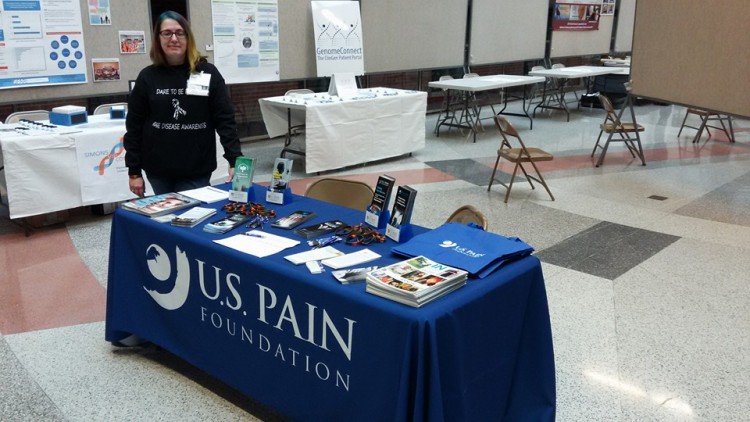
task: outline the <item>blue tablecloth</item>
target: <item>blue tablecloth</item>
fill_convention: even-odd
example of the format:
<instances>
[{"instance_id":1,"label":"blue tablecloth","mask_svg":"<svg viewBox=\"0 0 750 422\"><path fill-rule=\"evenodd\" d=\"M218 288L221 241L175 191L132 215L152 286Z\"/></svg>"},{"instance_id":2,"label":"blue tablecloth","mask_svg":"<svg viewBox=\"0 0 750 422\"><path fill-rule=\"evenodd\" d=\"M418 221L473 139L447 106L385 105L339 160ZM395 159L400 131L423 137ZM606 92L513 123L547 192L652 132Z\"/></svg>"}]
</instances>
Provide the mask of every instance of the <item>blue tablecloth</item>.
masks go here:
<instances>
[{"instance_id":1,"label":"blue tablecloth","mask_svg":"<svg viewBox=\"0 0 750 422\"><path fill-rule=\"evenodd\" d=\"M151 341L250 396L298 421L444 421L555 420L555 384L552 342L544 281L539 261L533 255L507 265L485 279L470 279L466 286L423 307L414 308L366 293L364 284L341 285L327 272L313 276L304 265L294 266L282 256L309 249L305 243L263 260L216 244L211 241L245 231L245 226L222 236L202 232L202 224L190 229L161 224L137 214L117 209L112 222L107 299L106 340L115 343L131 333ZM292 202L283 206L268 204L280 217L297 210L312 210L318 215L306 225L337 218L353 225L364 220L363 213L295 195ZM389 253L393 241L368 246L384 257L372 264L385 265L402 259ZM336 245L343 253L359 250L362 246ZM295 237L290 231L265 227L268 232ZM264 188L257 186L254 195L263 204ZM208 205L220 208L222 203Z\"/></svg>"}]
</instances>

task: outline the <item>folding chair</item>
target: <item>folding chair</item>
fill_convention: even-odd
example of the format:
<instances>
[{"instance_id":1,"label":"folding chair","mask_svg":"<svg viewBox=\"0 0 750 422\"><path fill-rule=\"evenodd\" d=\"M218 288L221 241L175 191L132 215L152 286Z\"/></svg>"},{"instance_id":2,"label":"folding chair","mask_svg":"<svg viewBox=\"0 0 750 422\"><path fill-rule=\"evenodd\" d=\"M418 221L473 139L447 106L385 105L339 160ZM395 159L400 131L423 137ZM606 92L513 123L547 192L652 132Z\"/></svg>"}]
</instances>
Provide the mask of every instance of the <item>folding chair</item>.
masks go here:
<instances>
[{"instance_id":1,"label":"folding chair","mask_svg":"<svg viewBox=\"0 0 750 422\"><path fill-rule=\"evenodd\" d=\"M448 218L445 222L457 222L463 224L473 223L486 231L488 227L488 221L484 214L474 207L470 205L463 205L455 210Z\"/></svg>"},{"instance_id":2,"label":"folding chair","mask_svg":"<svg viewBox=\"0 0 750 422\"><path fill-rule=\"evenodd\" d=\"M727 136L730 142L735 142L732 124L732 120L731 116L705 110L694 108L688 108L677 136L679 137L684 127L698 130L692 142L697 143L700 139L705 128L710 140L711 134L709 127L723 131ZM692 126L686 123L689 115L693 114L699 117L701 121L700 126ZM718 121L721 126L712 125L708 122L716 122ZM729 126L729 130L724 123L725 120Z\"/></svg>"},{"instance_id":3,"label":"folding chair","mask_svg":"<svg viewBox=\"0 0 750 422\"><path fill-rule=\"evenodd\" d=\"M488 191L490 190L494 181L496 181L507 188L504 202L507 203L515 178L519 169L520 168L533 190L535 189L532 180L541 184L554 202L554 197L535 162L550 161L554 159L553 155L541 149L532 147L526 147L515 128L505 118L496 115L494 118L496 126L502 136L501 145L497 152L497 159L489 182ZM501 157L515 164L511 179L507 186L504 182L495 179L495 176ZM529 164L533 167L536 176L529 174L524 167L524 163ZM516 146L511 143L511 139L514 139Z\"/></svg>"},{"instance_id":4,"label":"folding chair","mask_svg":"<svg viewBox=\"0 0 750 422\"><path fill-rule=\"evenodd\" d=\"M38 121L49 120L49 111L43 110L33 110L31 111L21 111L12 113L6 117L5 124L10 124L19 122L21 120L25 120Z\"/></svg>"},{"instance_id":5,"label":"folding chair","mask_svg":"<svg viewBox=\"0 0 750 422\"><path fill-rule=\"evenodd\" d=\"M316 199L354 209L365 211L372 201L374 191L368 184L359 181L333 178L323 178L316 181L309 186L305 192L305 196Z\"/></svg>"},{"instance_id":6,"label":"folding chair","mask_svg":"<svg viewBox=\"0 0 750 422\"><path fill-rule=\"evenodd\" d=\"M610 142L623 142L627 147L632 156L640 158L642 165L646 165L639 133L646 129L635 122L635 115L632 105L632 100L630 95L628 95L626 102L619 114L615 112L614 108L609 98L600 93L599 100L606 113L605 121L600 124L600 132L596 144L591 154L591 158L595 155L597 148L601 148L602 151L595 165L598 168L602 163ZM625 123L620 120L621 115L626 108L630 109L633 122ZM606 141L602 146L600 142L603 132L608 134ZM616 134L620 138L613 138Z\"/></svg>"}]
</instances>

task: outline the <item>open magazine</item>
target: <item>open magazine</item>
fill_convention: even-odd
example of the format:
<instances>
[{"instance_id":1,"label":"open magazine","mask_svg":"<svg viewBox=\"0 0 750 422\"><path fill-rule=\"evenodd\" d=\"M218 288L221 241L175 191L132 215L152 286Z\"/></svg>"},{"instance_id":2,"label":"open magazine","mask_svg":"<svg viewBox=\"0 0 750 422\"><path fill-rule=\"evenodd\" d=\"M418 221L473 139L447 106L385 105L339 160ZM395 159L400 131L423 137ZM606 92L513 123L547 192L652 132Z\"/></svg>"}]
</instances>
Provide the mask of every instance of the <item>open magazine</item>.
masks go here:
<instances>
[{"instance_id":1,"label":"open magazine","mask_svg":"<svg viewBox=\"0 0 750 422\"><path fill-rule=\"evenodd\" d=\"M199 200L177 193L166 193L149 197L133 199L123 203L121 206L123 209L152 217L156 217L200 204Z\"/></svg>"},{"instance_id":2,"label":"open magazine","mask_svg":"<svg viewBox=\"0 0 750 422\"><path fill-rule=\"evenodd\" d=\"M373 294L415 307L420 306L457 289L465 284L468 272L432 261L423 256L419 256L374 270L367 274L366 283L366 291Z\"/></svg>"}]
</instances>

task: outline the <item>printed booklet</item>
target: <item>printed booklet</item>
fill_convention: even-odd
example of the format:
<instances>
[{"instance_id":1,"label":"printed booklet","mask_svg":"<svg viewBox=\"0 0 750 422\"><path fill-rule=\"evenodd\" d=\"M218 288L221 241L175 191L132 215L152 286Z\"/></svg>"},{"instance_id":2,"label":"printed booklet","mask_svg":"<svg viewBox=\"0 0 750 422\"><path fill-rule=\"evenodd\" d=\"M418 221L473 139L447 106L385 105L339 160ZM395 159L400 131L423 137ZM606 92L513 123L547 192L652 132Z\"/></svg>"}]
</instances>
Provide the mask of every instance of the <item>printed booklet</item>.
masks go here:
<instances>
[{"instance_id":1,"label":"printed booklet","mask_svg":"<svg viewBox=\"0 0 750 422\"><path fill-rule=\"evenodd\" d=\"M156 195L149 197L133 199L123 203L121 207L126 210L134 212L151 217L156 217L200 204L199 200L177 193L166 193L164 194Z\"/></svg>"},{"instance_id":2,"label":"printed booklet","mask_svg":"<svg viewBox=\"0 0 750 422\"><path fill-rule=\"evenodd\" d=\"M423 256L419 256L368 272L366 280L366 291L373 294L415 307L419 307L433 300L451 292L465 285L467 277L466 271L435 262Z\"/></svg>"}]
</instances>

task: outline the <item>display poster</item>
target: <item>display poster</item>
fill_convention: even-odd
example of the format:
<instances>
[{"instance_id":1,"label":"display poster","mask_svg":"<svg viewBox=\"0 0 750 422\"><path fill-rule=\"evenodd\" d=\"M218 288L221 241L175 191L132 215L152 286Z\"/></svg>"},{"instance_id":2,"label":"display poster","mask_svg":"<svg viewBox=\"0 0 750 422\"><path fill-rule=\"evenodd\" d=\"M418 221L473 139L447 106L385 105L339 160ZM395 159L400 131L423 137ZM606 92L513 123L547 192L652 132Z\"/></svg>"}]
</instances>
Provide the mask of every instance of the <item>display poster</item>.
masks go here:
<instances>
[{"instance_id":1,"label":"display poster","mask_svg":"<svg viewBox=\"0 0 750 422\"><path fill-rule=\"evenodd\" d=\"M318 77L328 77L335 73L351 73L355 75L364 75L363 38L359 2L353 1L311 1L312 8L315 44L315 52Z\"/></svg>"},{"instance_id":2,"label":"display poster","mask_svg":"<svg viewBox=\"0 0 750 422\"><path fill-rule=\"evenodd\" d=\"M616 4L616 0L602 0L601 16L602 15L614 15L615 8Z\"/></svg>"},{"instance_id":3,"label":"display poster","mask_svg":"<svg viewBox=\"0 0 750 422\"><path fill-rule=\"evenodd\" d=\"M214 62L228 84L270 81L280 80L279 61L278 4L276 0L258 1L236 0L212 0L212 12L214 52Z\"/></svg>"},{"instance_id":4,"label":"display poster","mask_svg":"<svg viewBox=\"0 0 750 422\"><path fill-rule=\"evenodd\" d=\"M111 15L110 0L88 0L89 22L90 25L111 25Z\"/></svg>"},{"instance_id":5,"label":"display poster","mask_svg":"<svg viewBox=\"0 0 750 422\"><path fill-rule=\"evenodd\" d=\"M589 30L598 30L602 7L602 0L557 0L554 6L553 23L553 30L570 30L574 31Z\"/></svg>"},{"instance_id":6,"label":"display poster","mask_svg":"<svg viewBox=\"0 0 750 422\"><path fill-rule=\"evenodd\" d=\"M0 80L0 89L50 85L87 83L86 61L82 27L80 0L0 0Z\"/></svg>"}]
</instances>

